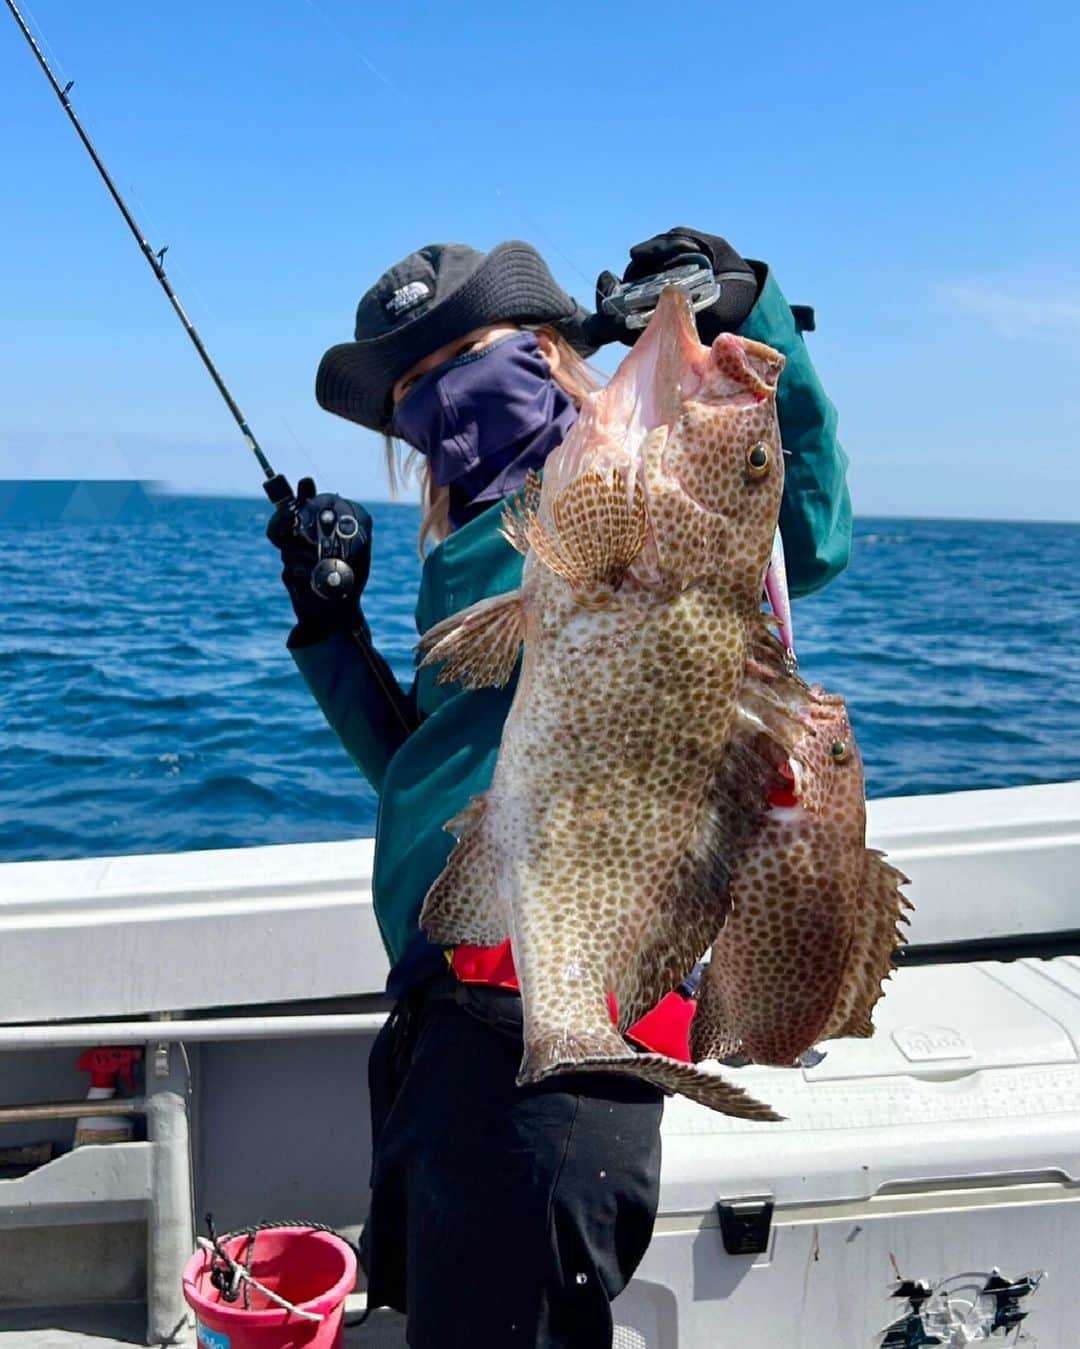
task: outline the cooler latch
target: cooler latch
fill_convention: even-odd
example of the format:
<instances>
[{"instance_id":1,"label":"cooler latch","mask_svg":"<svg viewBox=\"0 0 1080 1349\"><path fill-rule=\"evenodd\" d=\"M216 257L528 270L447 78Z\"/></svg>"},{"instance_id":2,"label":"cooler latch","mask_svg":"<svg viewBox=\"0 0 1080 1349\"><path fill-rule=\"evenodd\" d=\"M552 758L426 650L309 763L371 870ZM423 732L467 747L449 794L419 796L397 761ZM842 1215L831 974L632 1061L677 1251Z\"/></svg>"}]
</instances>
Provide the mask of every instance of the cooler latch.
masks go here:
<instances>
[{"instance_id":1,"label":"cooler latch","mask_svg":"<svg viewBox=\"0 0 1080 1349\"><path fill-rule=\"evenodd\" d=\"M753 1255L765 1253L768 1248L774 1204L772 1197L765 1196L726 1201L718 1201L716 1205L724 1248L729 1255Z\"/></svg>"}]
</instances>

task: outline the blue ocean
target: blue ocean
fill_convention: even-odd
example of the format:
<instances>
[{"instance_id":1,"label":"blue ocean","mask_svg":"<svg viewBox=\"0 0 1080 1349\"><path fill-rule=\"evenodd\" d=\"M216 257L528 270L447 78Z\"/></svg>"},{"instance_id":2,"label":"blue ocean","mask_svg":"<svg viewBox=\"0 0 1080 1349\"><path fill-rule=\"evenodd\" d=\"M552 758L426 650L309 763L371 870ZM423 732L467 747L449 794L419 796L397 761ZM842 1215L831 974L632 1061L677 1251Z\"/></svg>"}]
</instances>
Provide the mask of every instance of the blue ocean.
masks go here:
<instances>
[{"instance_id":1,"label":"blue ocean","mask_svg":"<svg viewBox=\"0 0 1080 1349\"><path fill-rule=\"evenodd\" d=\"M88 518L37 524L0 517L0 862L355 838L373 832L377 800L328 726L284 646L293 619L276 552L263 536L270 507L262 500L157 496L142 519L108 524ZM1080 610L1080 525L862 518L848 571L827 589L795 604L796 642L805 676L847 696L873 796L932 793L1080 778L1080 659L1074 629ZM408 504L375 504L375 558L364 603L377 643L402 681L410 681L415 635L413 607L421 567L415 549L419 510Z\"/></svg>"}]
</instances>

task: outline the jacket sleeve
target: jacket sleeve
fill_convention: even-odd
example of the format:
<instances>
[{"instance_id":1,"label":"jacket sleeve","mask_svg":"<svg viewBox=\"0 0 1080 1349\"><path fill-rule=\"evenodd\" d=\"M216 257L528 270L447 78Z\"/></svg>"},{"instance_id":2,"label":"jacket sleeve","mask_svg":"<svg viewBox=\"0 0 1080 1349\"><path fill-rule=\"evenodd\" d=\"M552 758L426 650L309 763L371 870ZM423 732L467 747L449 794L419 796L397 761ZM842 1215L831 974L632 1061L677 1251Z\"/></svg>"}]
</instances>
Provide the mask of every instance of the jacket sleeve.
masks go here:
<instances>
[{"instance_id":1,"label":"jacket sleeve","mask_svg":"<svg viewBox=\"0 0 1080 1349\"><path fill-rule=\"evenodd\" d=\"M785 486L780 518L791 595L800 596L820 589L844 569L849 559L852 531L852 510L846 482L847 457L836 438L837 412L825 394L791 310L766 265L754 261L752 265L762 282L757 302L738 332L743 336L766 343L785 354L786 364L778 387L777 408L785 457Z\"/></svg>"},{"instance_id":2,"label":"jacket sleeve","mask_svg":"<svg viewBox=\"0 0 1080 1349\"><path fill-rule=\"evenodd\" d=\"M381 793L385 772L391 758L418 725L414 692L404 693L385 659L375 650L366 621L361 617L359 626L307 643L299 626L293 628L286 643L295 662L334 732L376 793Z\"/></svg>"}]
</instances>

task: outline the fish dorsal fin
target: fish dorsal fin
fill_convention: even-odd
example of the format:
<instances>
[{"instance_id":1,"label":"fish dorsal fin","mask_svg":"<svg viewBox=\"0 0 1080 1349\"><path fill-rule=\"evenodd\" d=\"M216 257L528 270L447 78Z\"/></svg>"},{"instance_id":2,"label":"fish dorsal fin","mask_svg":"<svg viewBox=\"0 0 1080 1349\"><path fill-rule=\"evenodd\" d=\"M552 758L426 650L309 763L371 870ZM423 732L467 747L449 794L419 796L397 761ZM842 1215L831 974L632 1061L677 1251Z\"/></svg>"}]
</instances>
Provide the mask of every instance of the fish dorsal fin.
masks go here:
<instances>
[{"instance_id":1,"label":"fish dorsal fin","mask_svg":"<svg viewBox=\"0 0 1080 1349\"><path fill-rule=\"evenodd\" d=\"M490 946L499 945L508 936L508 925L497 905L498 882L496 870L496 856L486 829L486 795L473 797L466 809L443 826L458 839L446 865L426 895L420 917L420 926L429 939L441 945L468 944Z\"/></svg>"},{"instance_id":2,"label":"fish dorsal fin","mask_svg":"<svg viewBox=\"0 0 1080 1349\"><path fill-rule=\"evenodd\" d=\"M903 911L914 907L899 888L909 880L903 873L885 861L882 853L873 849L865 849L861 905L857 916L846 970L834 1007L820 1035L822 1040L842 1037L869 1038L873 1031L870 1014L882 994L882 982L892 974L895 950L903 942L899 925L908 921Z\"/></svg>"},{"instance_id":3,"label":"fish dorsal fin","mask_svg":"<svg viewBox=\"0 0 1080 1349\"><path fill-rule=\"evenodd\" d=\"M520 590L484 599L435 625L422 636L418 649L422 655L420 668L442 663L443 667L437 677L439 683L459 682L468 688L502 687L509 681L516 665L525 633L525 606Z\"/></svg>"},{"instance_id":4,"label":"fish dorsal fin","mask_svg":"<svg viewBox=\"0 0 1080 1349\"><path fill-rule=\"evenodd\" d=\"M592 598L617 589L645 543L647 528L644 490L638 482L630 493L620 473L584 472L556 494L551 510L551 527L544 527L536 516L530 517L524 531L529 545L544 564L584 598Z\"/></svg>"}]
</instances>

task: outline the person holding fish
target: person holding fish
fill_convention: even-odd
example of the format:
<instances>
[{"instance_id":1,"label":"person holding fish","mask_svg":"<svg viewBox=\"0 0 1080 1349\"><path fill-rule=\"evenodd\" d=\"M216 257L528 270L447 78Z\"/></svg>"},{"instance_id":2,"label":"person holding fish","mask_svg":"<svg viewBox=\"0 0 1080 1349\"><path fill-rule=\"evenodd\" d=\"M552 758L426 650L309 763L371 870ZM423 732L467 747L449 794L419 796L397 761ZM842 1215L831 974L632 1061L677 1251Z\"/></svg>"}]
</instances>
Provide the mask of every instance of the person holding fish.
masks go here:
<instances>
[{"instance_id":1,"label":"person holding fish","mask_svg":"<svg viewBox=\"0 0 1080 1349\"><path fill-rule=\"evenodd\" d=\"M820 385L801 335L807 311L791 310L766 264L745 260L721 237L679 226L634 246L622 281L603 272L597 286L598 313L590 315L556 284L540 255L528 243L507 241L485 254L457 243L425 246L385 272L360 299L353 340L327 350L318 369L315 397L326 410L384 435L393 478L395 441L403 442L420 471L425 556L416 620L427 653L411 689L403 690L377 651L359 604L371 557L371 516L304 479L297 491L301 512L353 514L359 524L347 558L361 583L345 603L317 594L310 581L316 550L283 508L266 530L282 554L284 579L298 619L286 643L323 713L380 799L372 895L391 970L387 990L396 1001L369 1061L374 1157L371 1206L362 1244L371 1306L394 1306L407 1314L412 1349L603 1349L613 1336L610 1303L634 1274L652 1236L659 1187L660 1119L666 1089L760 1120L776 1117L719 1078L703 1086L690 1064L691 966L716 932L684 940L673 928L648 958L649 975L591 988L592 1040L534 1033L547 1010L586 986L590 972L576 970L577 923L509 913L495 892L504 885L493 843L493 779L508 772L499 747L521 721L515 691L541 592L536 569L561 590L555 602L593 626L593 639L610 619L612 592L638 585L634 568L670 566L675 546L650 540L645 498L651 481L612 494L603 472L578 473L554 514L542 493L555 490L542 470L558 447L577 445L601 422L587 359L600 345L635 345L648 314L634 309L643 295L664 309L659 318L673 333L681 323L688 362L715 351L716 399L734 400L757 420L757 438L738 480L762 479L748 601L755 608L778 510L791 595L817 591L847 565L852 522L835 414ZM552 891L545 915L575 888L575 876L601 875L606 862L603 799L587 783L563 813L579 832L596 826L585 851L564 851L550 865L542 855L522 862L531 877L548 867ZM696 313L663 286L686 288L704 265L711 286ZM549 710L537 724L552 745L575 724L573 711ZM558 772L533 777L546 794L544 810L555 821L562 782ZM607 891L591 892L583 923L596 927L607 912ZM584 744L611 702L584 712L573 742ZM746 749L735 774L774 773ZM763 691L756 711L766 725L783 718ZM771 458L764 447L776 419L785 451ZM634 350L640 368L652 361L650 335ZM737 814L743 781L724 787ZM557 964L562 986L533 973ZM769 634L751 636L768 661ZM562 482L567 470L565 448L553 472ZM679 814L677 782L665 808Z\"/></svg>"}]
</instances>

